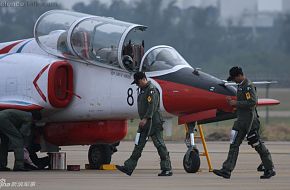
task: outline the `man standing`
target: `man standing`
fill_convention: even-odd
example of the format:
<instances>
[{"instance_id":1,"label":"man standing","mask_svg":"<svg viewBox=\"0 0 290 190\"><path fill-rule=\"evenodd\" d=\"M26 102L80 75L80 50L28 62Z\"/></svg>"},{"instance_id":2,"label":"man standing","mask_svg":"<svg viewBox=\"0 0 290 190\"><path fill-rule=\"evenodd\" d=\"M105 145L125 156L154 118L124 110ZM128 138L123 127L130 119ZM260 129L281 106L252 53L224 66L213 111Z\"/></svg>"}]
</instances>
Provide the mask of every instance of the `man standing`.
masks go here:
<instances>
[{"instance_id":1,"label":"man standing","mask_svg":"<svg viewBox=\"0 0 290 190\"><path fill-rule=\"evenodd\" d=\"M161 160L160 165L162 172L157 175L160 176L172 176L171 165L170 157L164 142L162 133L163 129L162 125L163 121L162 117L160 113L160 97L159 92L155 86L151 82L147 80L145 73L141 72L134 73L134 80L131 84L136 84L140 89L137 101L138 103L138 111L140 119L141 119L137 133L135 141L135 147L129 159L125 161L124 166L116 166L118 170L130 176L133 172L137 165L139 159L147 141L149 136L150 136L157 150Z\"/></svg>"},{"instance_id":2,"label":"man standing","mask_svg":"<svg viewBox=\"0 0 290 190\"><path fill-rule=\"evenodd\" d=\"M24 168L24 138L23 134L29 135L31 126L33 120L32 117L32 113L13 109L8 109L6 110L0 111L0 131L1 135L0 156L0 171L8 171L11 169L7 168L7 161L9 145L10 143L10 147L14 152L15 161L14 164L14 171L30 171Z\"/></svg>"},{"instance_id":3,"label":"man standing","mask_svg":"<svg viewBox=\"0 0 290 190\"><path fill-rule=\"evenodd\" d=\"M231 142L230 147L226 161L223 164L222 169L218 170L213 170L213 173L217 175L228 179L231 175L231 173L235 167L239 152L239 147L246 136L247 138L248 144L252 146L258 153L265 168L264 173L260 178L263 179L267 179L272 177L276 175L270 153L262 141L261 141L259 133L260 123L258 119L256 111L257 97L255 88L251 81L246 78L243 73L242 69L239 67L234 67L229 70L230 76L227 81L233 81L238 84L237 91L237 100L233 100L230 98L228 98L228 102L231 106L236 107L237 111L237 118L232 129L231 136Z\"/></svg>"}]
</instances>

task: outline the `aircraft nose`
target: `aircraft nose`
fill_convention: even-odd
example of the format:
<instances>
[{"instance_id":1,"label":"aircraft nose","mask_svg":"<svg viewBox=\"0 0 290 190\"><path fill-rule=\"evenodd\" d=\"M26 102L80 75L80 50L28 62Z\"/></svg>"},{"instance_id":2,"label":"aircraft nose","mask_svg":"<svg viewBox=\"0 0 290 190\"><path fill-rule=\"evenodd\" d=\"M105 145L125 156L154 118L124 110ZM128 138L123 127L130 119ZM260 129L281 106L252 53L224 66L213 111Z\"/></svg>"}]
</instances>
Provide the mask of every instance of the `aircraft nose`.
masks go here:
<instances>
[{"instance_id":1,"label":"aircraft nose","mask_svg":"<svg viewBox=\"0 0 290 190\"><path fill-rule=\"evenodd\" d=\"M163 93L163 103L166 110L170 113L177 114L177 115L198 112L211 109L228 110L232 109L227 102L227 96L234 98L236 93L234 88L231 87L221 86L222 80L200 71L197 73L195 73L193 68L184 68L175 72L153 78L158 82L162 89Z\"/></svg>"},{"instance_id":2,"label":"aircraft nose","mask_svg":"<svg viewBox=\"0 0 290 190\"><path fill-rule=\"evenodd\" d=\"M236 96L237 91L235 87L231 86L226 86L224 87L229 94L229 96Z\"/></svg>"}]
</instances>

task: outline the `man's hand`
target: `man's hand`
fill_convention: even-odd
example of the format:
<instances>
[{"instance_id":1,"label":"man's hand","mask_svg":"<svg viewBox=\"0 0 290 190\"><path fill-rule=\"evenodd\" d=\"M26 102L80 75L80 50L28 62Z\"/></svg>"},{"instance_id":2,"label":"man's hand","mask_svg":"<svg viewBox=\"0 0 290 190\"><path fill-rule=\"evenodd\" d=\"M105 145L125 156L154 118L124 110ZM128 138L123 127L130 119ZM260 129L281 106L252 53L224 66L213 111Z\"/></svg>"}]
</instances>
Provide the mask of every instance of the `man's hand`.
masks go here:
<instances>
[{"instance_id":1,"label":"man's hand","mask_svg":"<svg viewBox=\"0 0 290 190\"><path fill-rule=\"evenodd\" d=\"M141 120L139 124L139 125L142 129L146 124L147 123L147 119L145 118Z\"/></svg>"},{"instance_id":2,"label":"man's hand","mask_svg":"<svg viewBox=\"0 0 290 190\"><path fill-rule=\"evenodd\" d=\"M231 97L227 97L227 101L230 106L236 106L237 105L237 101L232 99Z\"/></svg>"}]
</instances>

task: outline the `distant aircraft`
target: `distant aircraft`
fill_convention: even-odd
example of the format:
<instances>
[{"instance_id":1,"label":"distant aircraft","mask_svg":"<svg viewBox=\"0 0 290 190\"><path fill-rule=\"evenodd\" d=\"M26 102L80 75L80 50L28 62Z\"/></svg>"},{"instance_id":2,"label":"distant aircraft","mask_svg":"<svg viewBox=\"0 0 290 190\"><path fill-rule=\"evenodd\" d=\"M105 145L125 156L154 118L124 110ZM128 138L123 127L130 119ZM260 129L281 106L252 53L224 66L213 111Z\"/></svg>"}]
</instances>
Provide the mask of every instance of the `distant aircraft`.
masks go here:
<instances>
[{"instance_id":1,"label":"distant aircraft","mask_svg":"<svg viewBox=\"0 0 290 190\"><path fill-rule=\"evenodd\" d=\"M225 99L229 96L235 99L236 87L190 66L174 48L163 45L153 47L144 53L145 43L142 36L147 27L141 25L120 21L112 18L102 17L61 10L53 10L45 13L35 22L34 33L34 38L14 41L0 44L0 109L41 110L44 119L37 123L39 131L37 138L42 147L42 151L52 152L59 151L59 146L80 145L91 145L88 154L90 166L96 168L103 164L110 163L112 155L118 144L125 136L127 132L127 119L138 118L137 111L137 98L138 90L136 86L131 85L133 78L133 73L137 71L144 71L151 82L158 87L161 97L161 108L164 118L178 117L179 124L187 124L191 128L186 134L188 150L184 158L184 167L187 172L197 172L200 165L194 160L199 159L198 151L194 143L193 134L196 123L206 123L235 118L235 112ZM271 99L259 100L258 105L277 105L279 101ZM130 64L122 59L129 55L134 63Z\"/></svg>"}]
</instances>

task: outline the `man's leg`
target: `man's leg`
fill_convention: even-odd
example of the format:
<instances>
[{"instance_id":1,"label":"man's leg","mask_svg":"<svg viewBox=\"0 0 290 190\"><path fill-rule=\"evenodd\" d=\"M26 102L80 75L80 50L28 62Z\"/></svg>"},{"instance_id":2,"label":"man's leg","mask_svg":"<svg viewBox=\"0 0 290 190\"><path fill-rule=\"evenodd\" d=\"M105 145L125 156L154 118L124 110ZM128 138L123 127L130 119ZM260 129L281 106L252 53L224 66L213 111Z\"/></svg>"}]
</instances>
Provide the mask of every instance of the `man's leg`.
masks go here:
<instances>
[{"instance_id":1,"label":"man's leg","mask_svg":"<svg viewBox=\"0 0 290 190\"><path fill-rule=\"evenodd\" d=\"M259 135L257 131L251 131L248 136L247 138L248 142L248 144L252 146L257 152L260 156L262 163L265 169L266 170L270 170L274 168L274 166L272 160L271 155L269 151L266 147L263 142L261 142Z\"/></svg>"},{"instance_id":2,"label":"man's leg","mask_svg":"<svg viewBox=\"0 0 290 190\"><path fill-rule=\"evenodd\" d=\"M160 166L163 173L166 174L167 171L168 173L168 175L172 175L171 169L172 171L171 163L168 151L164 142L163 135L162 131L158 128L157 127L156 131L151 137L155 147L157 148L158 153L160 157Z\"/></svg>"},{"instance_id":3,"label":"man's leg","mask_svg":"<svg viewBox=\"0 0 290 190\"><path fill-rule=\"evenodd\" d=\"M255 147L255 149L258 153L259 154L265 169L264 172L264 174L259 178L264 179L266 179L271 178L271 177L276 175L276 173L274 169L274 166L272 160L271 155L269 151L266 147L263 142L259 142L261 143Z\"/></svg>"},{"instance_id":4,"label":"man's leg","mask_svg":"<svg viewBox=\"0 0 290 190\"><path fill-rule=\"evenodd\" d=\"M146 144L147 140L147 132L145 131L140 133L140 137L138 141L135 145L134 149L129 159L124 162L124 167L128 170L132 172L136 168L137 164L138 161L141 156L143 150Z\"/></svg>"},{"instance_id":5,"label":"man's leg","mask_svg":"<svg viewBox=\"0 0 290 190\"><path fill-rule=\"evenodd\" d=\"M9 141L8 137L7 137L4 135L0 133L1 142L0 147L0 168L6 168L7 166L8 148L8 145Z\"/></svg>"},{"instance_id":6,"label":"man's leg","mask_svg":"<svg viewBox=\"0 0 290 190\"><path fill-rule=\"evenodd\" d=\"M245 120L239 120L235 121L233 128L231 132L231 142L227 158L223 164L222 169L220 170L213 170L213 173L219 176L226 178L230 178L232 172L236 165L237 157L238 159L239 149L240 145L246 136L248 132L248 130L252 124L252 120L247 119Z\"/></svg>"},{"instance_id":7,"label":"man's leg","mask_svg":"<svg viewBox=\"0 0 290 190\"><path fill-rule=\"evenodd\" d=\"M234 130L233 128L232 133L232 138L228 154L227 158L223 164L223 170L230 172L232 172L234 169L236 165L236 163L239 153L239 149L240 145L244 139L246 135L247 134L245 130L239 129L241 130Z\"/></svg>"},{"instance_id":8,"label":"man's leg","mask_svg":"<svg viewBox=\"0 0 290 190\"><path fill-rule=\"evenodd\" d=\"M274 165L273 164L271 155L269 151L266 147L264 143L260 142L260 144L256 146L255 145L255 150L257 151L260 156L262 162L265 168L265 170L270 170L274 168Z\"/></svg>"},{"instance_id":9,"label":"man's leg","mask_svg":"<svg viewBox=\"0 0 290 190\"><path fill-rule=\"evenodd\" d=\"M3 120L2 120L1 126L2 124L2 133L8 137L9 141L14 152L15 160L14 165L14 169L24 168L24 144L22 135L20 133L12 123L7 119Z\"/></svg>"},{"instance_id":10,"label":"man's leg","mask_svg":"<svg viewBox=\"0 0 290 190\"><path fill-rule=\"evenodd\" d=\"M265 169L264 177L269 178L275 175L276 174L274 171L274 166L273 164L271 155L269 151L266 147L264 143L261 141L259 132L260 124L258 118L256 118L253 123L253 124L252 128L247 137L248 143L250 145L254 148L260 156L262 163Z\"/></svg>"}]
</instances>

